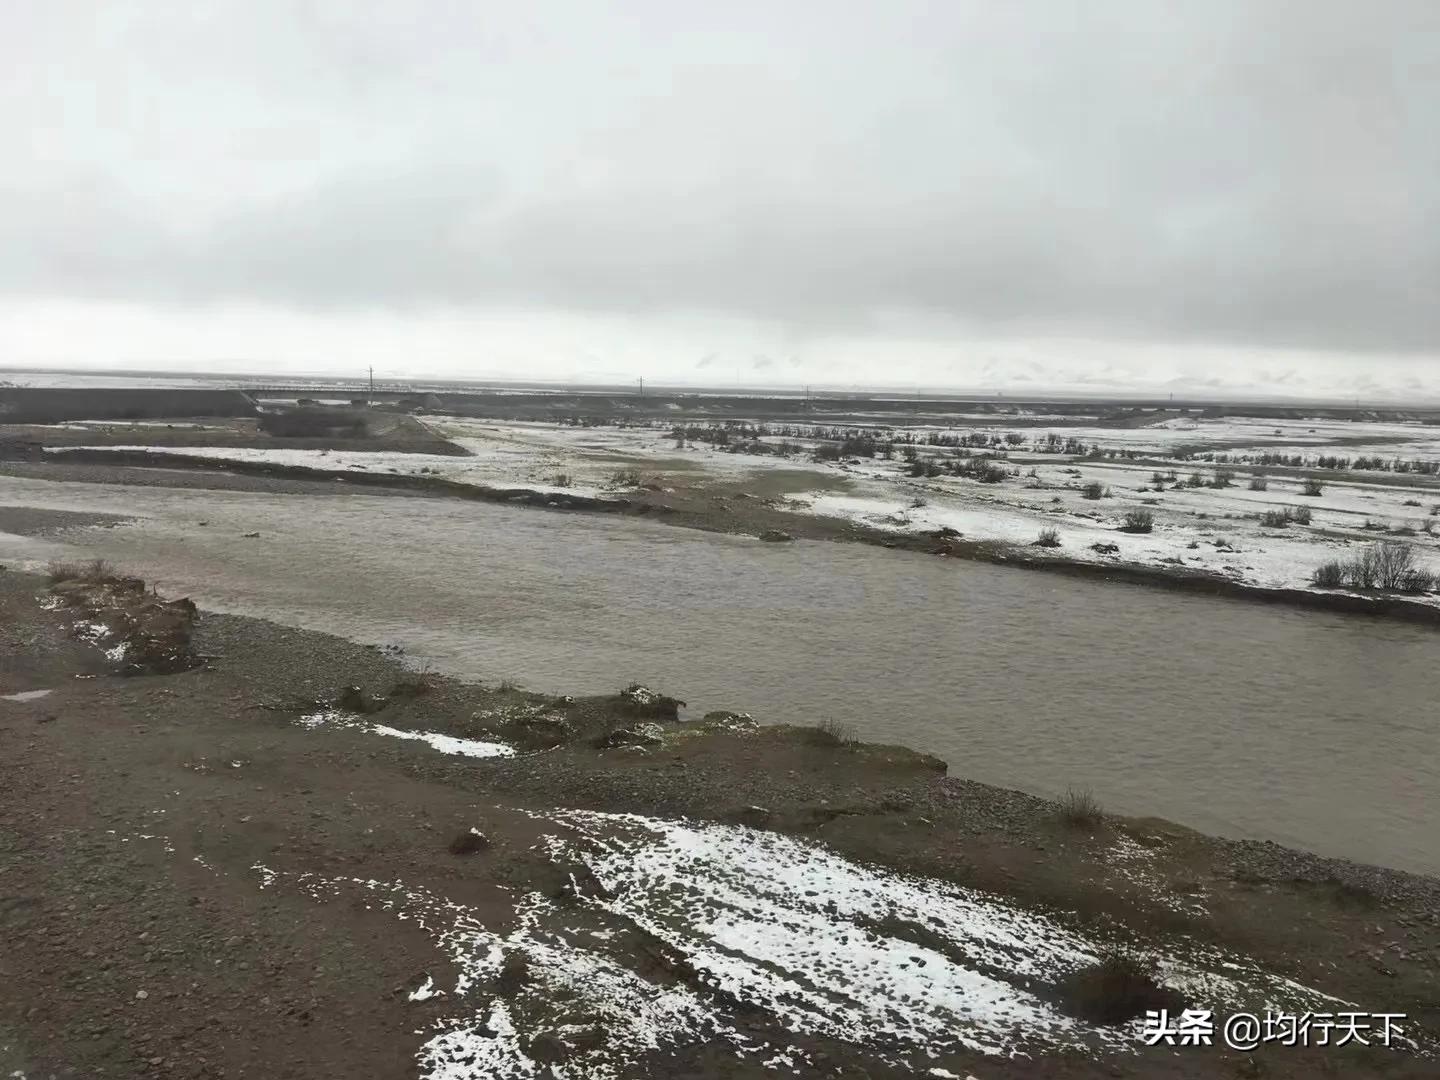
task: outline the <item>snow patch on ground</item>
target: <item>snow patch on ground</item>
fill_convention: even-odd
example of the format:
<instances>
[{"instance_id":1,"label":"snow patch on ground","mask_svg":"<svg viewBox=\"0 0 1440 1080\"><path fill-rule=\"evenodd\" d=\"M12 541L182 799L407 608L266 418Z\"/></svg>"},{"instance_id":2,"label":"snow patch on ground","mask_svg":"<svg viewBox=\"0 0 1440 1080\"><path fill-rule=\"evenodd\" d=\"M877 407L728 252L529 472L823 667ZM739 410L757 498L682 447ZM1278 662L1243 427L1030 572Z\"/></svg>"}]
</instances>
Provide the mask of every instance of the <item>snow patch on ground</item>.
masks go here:
<instances>
[{"instance_id":1,"label":"snow patch on ground","mask_svg":"<svg viewBox=\"0 0 1440 1080\"><path fill-rule=\"evenodd\" d=\"M563 1060L549 1067L557 1078L619 1078L635 1074L639 1062L716 1041L781 1072L806 1059L796 1046L769 1042L730 1020L728 1001L765 1009L777 1026L797 1036L843 1040L898 1067L944 1077L947 1056L975 1052L1005 1056L1051 1050L1124 1050L1138 1047L1139 1024L1099 1029L1064 1015L1036 991L1099 959L1105 946L1054 917L1017 908L990 894L859 864L800 840L741 827L582 811L532 814L555 830L539 846L563 866L582 860L601 887L585 886L568 903L534 892L517 898L514 925L503 931L481 924L473 910L429 890L395 882L286 873L256 864L262 888L289 885L319 901L356 896L425 930L459 973L447 998L466 1010L439 1021L416 1057L423 1080L522 1080L548 1074L532 1053L537 1035L566 1044ZM1159 968L1173 985L1202 988L1206 1007L1317 1009L1335 1000L1205 946L1187 943L1162 950ZM633 971L636 934L679 955L693 976L656 982ZM527 975L519 988L503 996L493 991L510 957L524 955ZM554 1014L557 1001L568 1017L585 1016L585 1028Z\"/></svg>"},{"instance_id":2,"label":"snow patch on ground","mask_svg":"<svg viewBox=\"0 0 1440 1080\"><path fill-rule=\"evenodd\" d=\"M435 988L433 977L427 975L423 983L408 995L407 1000L411 1002L424 1002L444 993Z\"/></svg>"},{"instance_id":3,"label":"snow patch on ground","mask_svg":"<svg viewBox=\"0 0 1440 1080\"><path fill-rule=\"evenodd\" d=\"M1122 877L1138 887L1150 900L1175 912L1199 918L1207 917L1209 912L1203 901L1203 894L1197 883L1195 893L1179 894L1159 874L1154 865L1158 855L1157 851L1138 842L1127 835L1121 834L1105 853L1103 860Z\"/></svg>"},{"instance_id":4,"label":"snow patch on ground","mask_svg":"<svg viewBox=\"0 0 1440 1080\"><path fill-rule=\"evenodd\" d=\"M123 640L107 647L104 643L113 636L111 628L98 621L80 620L73 625L73 632L81 639L100 647L107 659L113 662L122 662L128 654L130 643Z\"/></svg>"},{"instance_id":5,"label":"snow patch on ground","mask_svg":"<svg viewBox=\"0 0 1440 1080\"><path fill-rule=\"evenodd\" d=\"M54 692L50 689L37 689L0 695L0 700L22 703L41 699Z\"/></svg>"},{"instance_id":6,"label":"snow patch on ground","mask_svg":"<svg viewBox=\"0 0 1440 1080\"><path fill-rule=\"evenodd\" d=\"M434 732L410 731L372 723L355 714L329 708L302 716L297 720L300 725L311 729L328 726L357 730L365 733L423 742L440 752L459 756L489 758L515 756L516 750L505 743L465 739Z\"/></svg>"}]
</instances>

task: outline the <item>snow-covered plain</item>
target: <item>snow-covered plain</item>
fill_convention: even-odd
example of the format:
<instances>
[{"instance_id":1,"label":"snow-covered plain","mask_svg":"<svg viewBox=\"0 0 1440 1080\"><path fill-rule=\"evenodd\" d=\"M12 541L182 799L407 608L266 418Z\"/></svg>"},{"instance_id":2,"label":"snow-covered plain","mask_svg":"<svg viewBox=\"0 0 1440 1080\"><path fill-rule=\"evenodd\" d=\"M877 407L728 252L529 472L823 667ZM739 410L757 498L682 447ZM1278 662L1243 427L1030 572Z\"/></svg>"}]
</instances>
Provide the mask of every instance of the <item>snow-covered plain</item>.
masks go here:
<instances>
[{"instance_id":1,"label":"snow-covered plain","mask_svg":"<svg viewBox=\"0 0 1440 1080\"><path fill-rule=\"evenodd\" d=\"M904 532L932 532L948 526L969 539L1031 546L1044 528L1055 528L1060 547L1035 550L1084 561L1160 564L1217 572L1241 582L1270 587L1306 587L1320 562L1351 557L1360 545L1401 536L1392 530L1414 530L1403 540L1415 548L1418 566L1440 573L1440 540L1424 530L1440 526L1429 508L1440 503L1440 492L1343 480L1326 484L1320 497L1304 496L1300 481L1269 478L1266 491L1248 491L1245 475L1238 475L1232 488L1169 487L1157 492L1151 480L1153 469L1118 462L1013 462L1022 474L995 485L955 477L911 478L884 464L851 466L851 493L799 492L787 501L801 512L843 518ZM1266 528L1259 519L1267 511L1286 507L1310 509L1311 523ZM1127 512L1141 507L1154 514L1153 530L1145 534L1120 531ZM1084 495L1090 483L1110 493L1094 500ZM1097 552L1094 544L1117 546L1114 553ZM1209 481L1216 470L1203 468L1199 473ZM1190 472L1176 469L1183 481Z\"/></svg>"},{"instance_id":2,"label":"snow-covered plain","mask_svg":"<svg viewBox=\"0 0 1440 1080\"><path fill-rule=\"evenodd\" d=\"M1087 444L1164 456L1188 447L1223 452L1245 449L1268 451L1291 446L1295 452L1316 452L1338 444L1385 445L1399 448L1405 454L1412 443L1433 443L1440 439L1440 427L1413 422L1348 421L1325 418L1281 419L1235 416L1211 418L1197 417L1174 417L1132 427L1105 426L1071 418L1055 418L1054 427L1036 426L1031 417L1024 426L1006 427L1003 417L991 417L983 426L962 423L909 425L891 430L914 432L920 440L932 434L941 436L979 432L1018 434L1027 447L1053 433L1063 440L1072 438Z\"/></svg>"}]
</instances>

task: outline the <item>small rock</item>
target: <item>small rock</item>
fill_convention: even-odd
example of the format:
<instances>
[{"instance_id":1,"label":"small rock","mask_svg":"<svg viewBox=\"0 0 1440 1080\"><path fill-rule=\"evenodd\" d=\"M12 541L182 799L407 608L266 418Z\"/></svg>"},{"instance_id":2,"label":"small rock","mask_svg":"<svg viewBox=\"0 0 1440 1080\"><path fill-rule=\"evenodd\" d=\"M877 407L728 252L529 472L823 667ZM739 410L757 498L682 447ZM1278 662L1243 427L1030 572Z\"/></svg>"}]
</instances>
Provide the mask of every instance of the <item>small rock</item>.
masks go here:
<instances>
[{"instance_id":1,"label":"small rock","mask_svg":"<svg viewBox=\"0 0 1440 1080\"><path fill-rule=\"evenodd\" d=\"M664 720L678 721L679 710L687 705L684 701L660 693L641 684L635 683L622 690L619 695L627 712L634 714Z\"/></svg>"},{"instance_id":2,"label":"small rock","mask_svg":"<svg viewBox=\"0 0 1440 1080\"><path fill-rule=\"evenodd\" d=\"M744 808L736 815L741 824L756 828L762 828L769 824L773 816L769 809L758 805L752 805Z\"/></svg>"},{"instance_id":3,"label":"small rock","mask_svg":"<svg viewBox=\"0 0 1440 1080\"><path fill-rule=\"evenodd\" d=\"M476 828L472 827L467 830L456 835L449 843L448 849L451 854L457 856L464 856L474 854L487 848L490 843L489 839Z\"/></svg>"},{"instance_id":4,"label":"small rock","mask_svg":"<svg viewBox=\"0 0 1440 1080\"><path fill-rule=\"evenodd\" d=\"M532 1039L528 1048L529 1055L534 1061L543 1065L553 1065L562 1062L569 1056L570 1046L554 1032L542 1032Z\"/></svg>"},{"instance_id":5,"label":"small rock","mask_svg":"<svg viewBox=\"0 0 1440 1080\"><path fill-rule=\"evenodd\" d=\"M743 732L750 732L758 729L758 724L750 714L744 713L737 713L725 710L717 710L705 714L702 720L702 727L708 730Z\"/></svg>"},{"instance_id":6,"label":"small rock","mask_svg":"<svg viewBox=\"0 0 1440 1080\"><path fill-rule=\"evenodd\" d=\"M363 714L373 713L381 707L381 703L367 691L358 686L347 686L341 692L336 702L337 707L348 712Z\"/></svg>"},{"instance_id":7,"label":"small rock","mask_svg":"<svg viewBox=\"0 0 1440 1080\"><path fill-rule=\"evenodd\" d=\"M596 742L596 746L602 749L612 749L624 747L653 747L663 744L663 728L657 723L638 723L631 727L614 730L600 737Z\"/></svg>"}]
</instances>

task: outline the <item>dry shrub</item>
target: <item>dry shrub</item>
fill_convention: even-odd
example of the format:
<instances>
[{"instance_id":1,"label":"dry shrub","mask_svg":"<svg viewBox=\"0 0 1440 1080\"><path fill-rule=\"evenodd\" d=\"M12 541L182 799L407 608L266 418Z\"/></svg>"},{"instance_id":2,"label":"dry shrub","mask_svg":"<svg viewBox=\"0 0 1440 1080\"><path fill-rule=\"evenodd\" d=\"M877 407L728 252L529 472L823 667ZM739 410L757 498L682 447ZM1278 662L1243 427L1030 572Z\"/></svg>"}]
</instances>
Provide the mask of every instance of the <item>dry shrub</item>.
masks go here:
<instances>
[{"instance_id":1,"label":"dry shrub","mask_svg":"<svg viewBox=\"0 0 1440 1080\"><path fill-rule=\"evenodd\" d=\"M838 747L854 745L859 741L854 726L832 719L825 719L809 730L809 740L813 746Z\"/></svg>"},{"instance_id":2,"label":"dry shrub","mask_svg":"<svg viewBox=\"0 0 1440 1080\"><path fill-rule=\"evenodd\" d=\"M1066 824L1072 826L1093 826L1103 821L1104 815L1100 806L1089 789L1070 788L1058 803L1060 819Z\"/></svg>"},{"instance_id":3,"label":"dry shrub","mask_svg":"<svg viewBox=\"0 0 1440 1080\"><path fill-rule=\"evenodd\" d=\"M110 565L103 558L80 562L69 562L53 559L47 566L48 580L53 584L69 581L76 581L93 584L116 580L118 576Z\"/></svg>"},{"instance_id":4,"label":"dry shrub","mask_svg":"<svg viewBox=\"0 0 1440 1080\"><path fill-rule=\"evenodd\" d=\"M1124 517L1119 530L1134 533L1148 533L1153 530L1154 518L1153 512L1147 509L1138 508L1128 511Z\"/></svg>"},{"instance_id":5,"label":"dry shrub","mask_svg":"<svg viewBox=\"0 0 1440 1080\"><path fill-rule=\"evenodd\" d=\"M1126 950L1114 949L1103 953L1097 964L1072 972L1060 985L1064 1005L1069 1012L1092 1024L1112 1026L1123 1024L1150 1011L1166 1010L1178 1014L1187 1005L1183 994L1159 984L1157 964L1152 957Z\"/></svg>"},{"instance_id":6,"label":"dry shrub","mask_svg":"<svg viewBox=\"0 0 1440 1080\"><path fill-rule=\"evenodd\" d=\"M1411 545L1398 542L1385 542L1378 545L1376 553L1376 575L1379 588L1389 591L1423 591L1434 578L1415 567L1415 550Z\"/></svg>"},{"instance_id":7,"label":"dry shrub","mask_svg":"<svg viewBox=\"0 0 1440 1080\"><path fill-rule=\"evenodd\" d=\"M1343 562L1331 561L1321 564L1312 574L1311 583L1319 587L1334 588L1345 586L1358 589L1376 589L1392 592L1418 593L1430 591L1436 584L1435 575L1415 565L1415 550L1411 545L1396 541L1386 541L1369 547L1353 558Z\"/></svg>"}]
</instances>

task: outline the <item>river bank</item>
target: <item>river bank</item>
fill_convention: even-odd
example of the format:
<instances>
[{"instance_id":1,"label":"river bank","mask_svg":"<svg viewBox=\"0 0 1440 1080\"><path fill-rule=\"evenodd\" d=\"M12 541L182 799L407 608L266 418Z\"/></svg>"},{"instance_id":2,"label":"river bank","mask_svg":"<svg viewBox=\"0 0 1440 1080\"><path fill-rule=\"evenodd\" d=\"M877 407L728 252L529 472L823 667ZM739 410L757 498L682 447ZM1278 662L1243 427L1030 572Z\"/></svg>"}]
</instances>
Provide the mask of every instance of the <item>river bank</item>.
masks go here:
<instances>
[{"instance_id":1,"label":"river bank","mask_svg":"<svg viewBox=\"0 0 1440 1080\"><path fill-rule=\"evenodd\" d=\"M772 1075L903 1075L1045 1076L1230 1077L1251 1057L1223 1049L1143 1049L1133 1029L1089 1025L1066 1012L1065 978L1112 943L1138 942L1200 1006L1333 995L1368 1011L1409 1012L1416 1031L1432 1027L1440 961L1440 882L1267 845L1214 839L1154 819L1067 824L1052 802L947 776L934 758L897 748L852 744L844 731L777 725L756 730L735 716L688 723L637 715L634 695L573 700L419 674L383 651L254 619L202 614L193 646L207 661L177 675L112 678L100 649L77 638L38 577L0 575L5 693L51 692L0 706L0 736L13 785L4 804L7 957L0 1062L24 1075L291 1076L520 1076L555 1054L572 1075ZM829 894L727 895L753 929L715 954L716 925L697 908L653 908L675 889L704 891L738 837L750 856L792 860L776 884L821 867ZM1013 954L1010 973L976 962L978 946L905 922L903 895L935 889L988 926L997 916L1030 924L1026 937L1066 942L1043 956ZM1375 1048L1301 1049L1271 1046L1256 1052L1265 1076L1423 1076L1429 1063ZM839 979L820 1011L891 1016L888 1036L860 1035L818 1020L802 998L782 1007L757 972L778 965L817 987ZM845 876L860 873L894 903L898 921L876 923L846 900ZM513 747L514 757L459 757L389 732L422 732ZM681 839L710 855L679 880L647 878L643 867ZM635 991L618 1005L574 1000L581 968ZM811 925L823 954L778 953L768 927ZM922 959L938 1013L911 1013L903 987ZM1018 1012L1003 1023L960 1006L1003 990ZM856 934L885 945L882 978L846 944ZM356 685L372 711L337 719L335 701ZM595 740L654 721L626 746L601 749ZM486 836L484 850L456 856L450 848L473 828ZM737 975L736 954L761 966Z\"/></svg>"},{"instance_id":2,"label":"river bank","mask_svg":"<svg viewBox=\"0 0 1440 1080\"><path fill-rule=\"evenodd\" d=\"M1434 789L1440 761L1424 712L1434 634L1423 626L1194 596L853 543L763 543L750 536L669 527L648 518L538 511L534 508L358 491L315 498L288 492L55 483L0 477L0 561L43 570L48 560L102 559L203 606L383 645L397 642L436 671L465 679L505 679L554 693L598 694L633 679L684 688L696 716L725 707L751 712L764 723L827 719L848 725L866 740L921 746L957 762L973 778L1054 798L1072 786L1089 787L1113 811L1164 816L1211 834L1260 839L1423 873L1438 872ZM234 477L259 485L297 482ZM98 513L114 527L89 528Z\"/></svg>"},{"instance_id":3,"label":"river bank","mask_svg":"<svg viewBox=\"0 0 1440 1080\"><path fill-rule=\"evenodd\" d=\"M677 527L732 534L855 542L955 559L994 563L1091 580L1133 583L1183 593L1404 621L1440 627L1440 603L1380 590L1322 590L1249 581L1219 571L1165 563L1086 558L1025 543L995 539L973 539L945 526L927 531L847 517L799 512L785 502L753 494L758 485L751 479L735 482L709 482L690 488L682 484L655 490L636 488L583 492L542 487L501 487L422 474L331 469L261 460L215 459L156 450L71 449L40 463L0 463L0 474L68 482L131 484L300 493L347 493L354 490L521 505L544 509L646 517Z\"/></svg>"}]
</instances>

